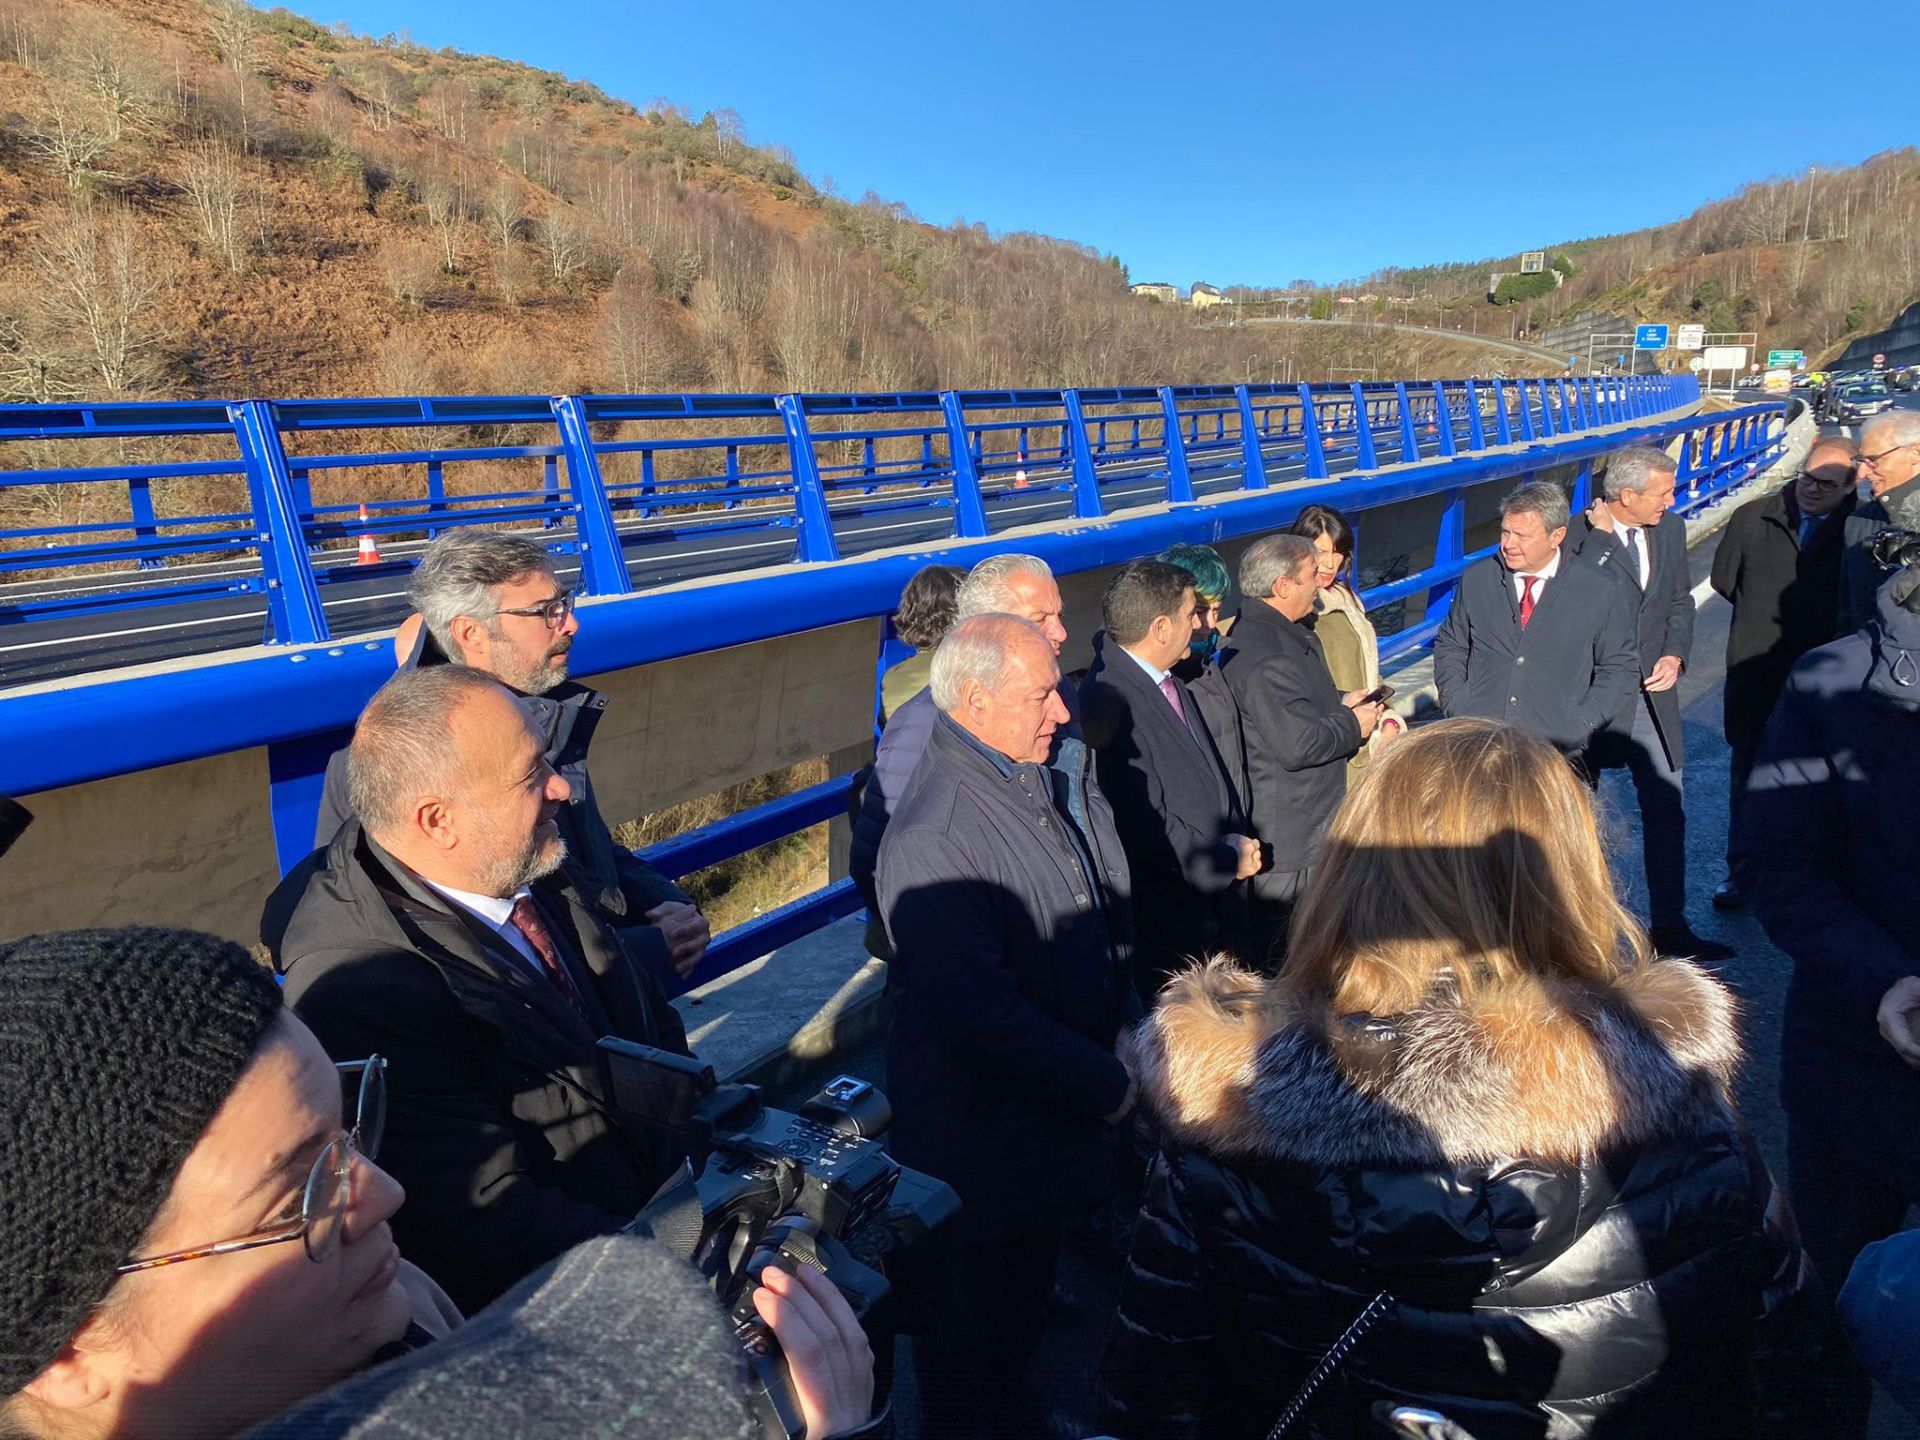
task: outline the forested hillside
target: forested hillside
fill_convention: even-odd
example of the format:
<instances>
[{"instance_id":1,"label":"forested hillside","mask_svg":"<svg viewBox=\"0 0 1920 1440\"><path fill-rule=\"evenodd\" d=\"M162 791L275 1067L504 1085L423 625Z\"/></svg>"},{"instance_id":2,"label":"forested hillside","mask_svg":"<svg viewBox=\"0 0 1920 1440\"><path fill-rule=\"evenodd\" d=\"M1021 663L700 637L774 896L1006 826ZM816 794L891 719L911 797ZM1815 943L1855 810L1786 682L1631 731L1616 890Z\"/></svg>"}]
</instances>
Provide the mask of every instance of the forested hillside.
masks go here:
<instances>
[{"instance_id":1,"label":"forested hillside","mask_svg":"<svg viewBox=\"0 0 1920 1440\"><path fill-rule=\"evenodd\" d=\"M1529 336L1584 311L1675 323L1700 322L1713 332L1757 331L1763 345L1803 349L1815 356L1837 352L1851 336L1879 329L1920 295L1920 150L1906 148L1876 155L1855 166L1751 183L1732 196L1705 204L1681 221L1629 233L1544 246L1563 277L1519 276L1519 254L1446 265L1382 270L1331 288L1298 281L1286 292L1329 315L1338 314L1341 293L1357 308L1397 319ZM1509 276L1497 302L1487 301L1488 276L1503 271ZM1371 295L1367 302L1350 301L1360 291ZM1254 298L1277 298L1274 292L1253 292Z\"/></svg>"},{"instance_id":2,"label":"forested hillside","mask_svg":"<svg viewBox=\"0 0 1920 1440\"><path fill-rule=\"evenodd\" d=\"M750 143L731 111L691 117L665 99L640 105L520 64L355 35L231 0L0 0L0 400L254 394L867 389L1328 377L1335 367L1457 373L1488 366L1484 353L1406 337L1290 334L1209 327L1187 309L1133 300L1119 261L1065 240L922 223L897 204L820 192L780 147Z\"/></svg>"}]
</instances>

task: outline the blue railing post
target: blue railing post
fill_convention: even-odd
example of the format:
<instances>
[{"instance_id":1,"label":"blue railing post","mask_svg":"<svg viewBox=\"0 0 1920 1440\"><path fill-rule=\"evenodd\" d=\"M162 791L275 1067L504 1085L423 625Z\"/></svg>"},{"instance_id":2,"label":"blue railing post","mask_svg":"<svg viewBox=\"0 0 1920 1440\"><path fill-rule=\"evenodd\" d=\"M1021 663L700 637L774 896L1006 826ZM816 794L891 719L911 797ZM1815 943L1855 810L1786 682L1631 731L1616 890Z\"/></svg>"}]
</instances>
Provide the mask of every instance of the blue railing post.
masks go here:
<instances>
[{"instance_id":1,"label":"blue railing post","mask_svg":"<svg viewBox=\"0 0 1920 1440\"><path fill-rule=\"evenodd\" d=\"M1171 386L1160 386L1158 392L1163 415L1163 427L1169 476L1168 499L1171 503L1190 502L1195 498L1180 416Z\"/></svg>"},{"instance_id":2,"label":"blue railing post","mask_svg":"<svg viewBox=\"0 0 1920 1440\"><path fill-rule=\"evenodd\" d=\"M1457 443L1453 431L1452 414L1445 395L1444 382L1436 380L1432 386L1435 404L1434 421L1440 456L1451 457L1458 455Z\"/></svg>"},{"instance_id":3,"label":"blue railing post","mask_svg":"<svg viewBox=\"0 0 1920 1440\"><path fill-rule=\"evenodd\" d=\"M1477 382L1470 378L1466 383L1467 408L1468 412L1470 448L1474 451L1484 450L1486 446L1484 423L1481 413L1480 394Z\"/></svg>"},{"instance_id":4,"label":"blue railing post","mask_svg":"<svg viewBox=\"0 0 1920 1440\"><path fill-rule=\"evenodd\" d=\"M329 639L329 630L307 548L287 459L269 401L251 400L227 407L249 485L254 533L258 543L268 604L270 643L309 643Z\"/></svg>"},{"instance_id":5,"label":"blue railing post","mask_svg":"<svg viewBox=\"0 0 1920 1440\"><path fill-rule=\"evenodd\" d=\"M1500 446L1512 445L1513 440L1507 383L1504 379L1496 378L1494 382L1495 406L1495 443Z\"/></svg>"},{"instance_id":6,"label":"blue railing post","mask_svg":"<svg viewBox=\"0 0 1920 1440\"><path fill-rule=\"evenodd\" d=\"M543 497L546 505L557 511L560 502L559 464L557 456L548 455L543 457ZM543 523L544 530L558 528L560 521L557 513L549 513Z\"/></svg>"},{"instance_id":7,"label":"blue railing post","mask_svg":"<svg viewBox=\"0 0 1920 1440\"><path fill-rule=\"evenodd\" d=\"M352 737L351 729L332 729L273 742L267 745L270 814L279 873L284 876L312 853L323 795L326 766L333 754L347 745Z\"/></svg>"},{"instance_id":8,"label":"blue railing post","mask_svg":"<svg viewBox=\"0 0 1920 1440\"><path fill-rule=\"evenodd\" d=\"M1460 563L1465 557L1466 502L1464 491L1454 490L1446 494L1436 540L1434 568ZM1428 589L1425 622L1431 626L1445 620L1459 580L1451 579L1436 584Z\"/></svg>"},{"instance_id":9,"label":"blue railing post","mask_svg":"<svg viewBox=\"0 0 1920 1440\"><path fill-rule=\"evenodd\" d=\"M446 498L445 493L443 467L441 460L435 459L427 462L426 475L430 517L437 517L444 508ZM439 531L429 523L428 532L429 539L436 537Z\"/></svg>"},{"instance_id":10,"label":"blue railing post","mask_svg":"<svg viewBox=\"0 0 1920 1440\"><path fill-rule=\"evenodd\" d=\"M1521 439L1526 442L1538 441L1540 433L1535 420L1532 391L1528 382L1524 377L1517 381L1520 402L1519 407L1521 426Z\"/></svg>"},{"instance_id":11,"label":"blue railing post","mask_svg":"<svg viewBox=\"0 0 1920 1440\"><path fill-rule=\"evenodd\" d=\"M840 558L825 497L825 489L801 395L783 394L774 398L782 421L789 447L790 467L795 493L795 512L798 532L797 555L802 562L832 561Z\"/></svg>"},{"instance_id":12,"label":"blue railing post","mask_svg":"<svg viewBox=\"0 0 1920 1440\"><path fill-rule=\"evenodd\" d=\"M1401 454L1400 459L1402 463L1412 462L1420 457L1416 426L1411 399L1405 382L1396 382L1394 388L1398 416Z\"/></svg>"},{"instance_id":13,"label":"blue railing post","mask_svg":"<svg viewBox=\"0 0 1920 1440\"><path fill-rule=\"evenodd\" d=\"M582 587L590 596L631 594L632 587L582 400L580 396L558 396L549 398L565 457L574 510Z\"/></svg>"},{"instance_id":14,"label":"blue railing post","mask_svg":"<svg viewBox=\"0 0 1920 1440\"><path fill-rule=\"evenodd\" d=\"M1361 382L1352 382L1352 389L1356 424L1357 468L1364 471L1375 471L1379 466L1370 410Z\"/></svg>"},{"instance_id":15,"label":"blue railing post","mask_svg":"<svg viewBox=\"0 0 1920 1440\"><path fill-rule=\"evenodd\" d=\"M943 391L940 396L941 408L946 423L953 474L953 488L955 504L955 536L961 538L983 537L991 533L984 506L978 469L971 447L963 410L957 392Z\"/></svg>"},{"instance_id":16,"label":"blue railing post","mask_svg":"<svg viewBox=\"0 0 1920 1440\"><path fill-rule=\"evenodd\" d=\"M1104 514L1096 473L1088 443L1084 411L1078 390L1064 390L1061 396L1066 416L1065 437L1069 451L1074 490L1074 513L1077 518L1102 518Z\"/></svg>"},{"instance_id":17,"label":"blue railing post","mask_svg":"<svg viewBox=\"0 0 1920 1440\"><path fill-rule=\"evenodd\" d=\"M1310 385L1302 381L1297 387L1301 408L1301 424L1305 447L1305 476L1309 479L1328 479L1328 473L1324 444Z\"/></svg>"},{"instance_id":18,"label":"blue railing post","mask_svg":"<svg viewBox=\"0 0 1920 1440\"><path fill-rule=\"evenodd\" d=\"M1592 494L1593 464L1591 456L1580 460L1571 494L1571 508L1576 517L1591 507L1593 497Z\"/></svg>"},{"instance_id":19,"label":"blue railing post","mask_svg":"<svg viewBox=\"0 0 1920 1440\"><path fill-rule=\"evenodd\" d=\"M1243 384L1235 387L1236 402L1239 410L1243 461L1243 475L1242 488L1246 490L1266 490L1268 486L1262 437L1252 406L1249 387Z\"/></svg>"},{"instance_id":20,"label":"blue railing post","mask_svg":"<svg viewBox=\"0 0 1920 1440\"><path fill-rule=\"evenodd\" d=\"M1694 432L1688 431L1683 434L1680 453L1677 460L1676 481L1676 502L1685 498L1690 498L1696 475L1696 449Z\"/></svg>"},{"instance_id":21,"label":"blue railing post","mask_svg":"<svg viewBox=\"0 0 1920 1440\"><path fill-rule=\"evenodd\" d=\"M153 505L149 479L143 476L128 479L130 509L136 538L158 543L157 516ZM164 568L164 561L158 556L142 556L137 563L137 570L158 570Z\"/></svg>"}]
</instances>

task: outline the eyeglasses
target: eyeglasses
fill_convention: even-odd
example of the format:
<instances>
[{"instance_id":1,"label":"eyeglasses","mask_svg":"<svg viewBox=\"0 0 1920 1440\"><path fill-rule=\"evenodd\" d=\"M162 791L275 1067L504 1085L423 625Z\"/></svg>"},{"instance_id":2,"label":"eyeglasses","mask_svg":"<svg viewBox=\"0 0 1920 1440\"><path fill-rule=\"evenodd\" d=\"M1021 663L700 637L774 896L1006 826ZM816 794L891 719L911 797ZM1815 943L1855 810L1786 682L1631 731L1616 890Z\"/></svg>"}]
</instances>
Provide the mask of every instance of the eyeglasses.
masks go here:
<instances>
[{"instance_id":1,"label":"eyeglasses","mask_svg":"<svg viewBox=\"0 0 1920 1440\"><path fill-rule=\"evenodd\" d=\"M537 605L527 607L498 609L495 614L542 619L549 630L556 630L562 627L575 608L575 595L569 590Z\"/></svg>"},{"instance_id":2,"label":"eyeglasses","mask_svg":"<svg viewBox=\"0 0 1920 1440\"><path fill-rule=\"evenodd\" d=\"M385 1126L385 1059L376 1055L368 1059L335 1065L343 1084L355 1083L354 1125L331 1140L316 1158L301 1195L298 1214L241 1237L156 1256L131 1259L116 1268L116 1274L128 1274L216 1255L227 1254L302 1239L309 1259L317 1264L327 1258L338 1244L351 1194L351 1178L356 1154L372 1161L377 1155Z\"/></svg>"},{"instance_id":3,"label":"eyeglasses","mask_svg":"<svg viewBox=\"0 0 1920 1440\"><path fill-rule=\"evenodd\" d=\"M1894 446L1873 455L1862 453L1857 457L1856 465L1860 467L1877 467L1878 463L1890 455L1900 450L1913 448L1914 442L1909 442Z\"/></svg>"}]
</instances>

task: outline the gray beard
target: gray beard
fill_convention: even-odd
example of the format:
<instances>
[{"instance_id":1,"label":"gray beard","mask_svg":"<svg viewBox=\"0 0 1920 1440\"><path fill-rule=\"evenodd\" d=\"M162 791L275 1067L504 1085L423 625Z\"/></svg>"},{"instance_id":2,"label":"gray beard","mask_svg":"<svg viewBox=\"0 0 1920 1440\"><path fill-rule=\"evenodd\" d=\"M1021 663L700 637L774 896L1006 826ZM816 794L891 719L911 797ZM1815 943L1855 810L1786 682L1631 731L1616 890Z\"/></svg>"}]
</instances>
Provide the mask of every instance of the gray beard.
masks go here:
<instances>
[{"instance_id":1,"label":"gray beard","mask_svg":"<svg viewBox=\"0 0 1920 1440\"><path fill-rule=\"evenodd\" d=\"M567 859L567 847L563 839L556 839L551 848L536 844L520 855L504 861L488 875L489 884L483 892L504 898L514 895L522 888L556 871Z\"/></svg>"}]
</instances>

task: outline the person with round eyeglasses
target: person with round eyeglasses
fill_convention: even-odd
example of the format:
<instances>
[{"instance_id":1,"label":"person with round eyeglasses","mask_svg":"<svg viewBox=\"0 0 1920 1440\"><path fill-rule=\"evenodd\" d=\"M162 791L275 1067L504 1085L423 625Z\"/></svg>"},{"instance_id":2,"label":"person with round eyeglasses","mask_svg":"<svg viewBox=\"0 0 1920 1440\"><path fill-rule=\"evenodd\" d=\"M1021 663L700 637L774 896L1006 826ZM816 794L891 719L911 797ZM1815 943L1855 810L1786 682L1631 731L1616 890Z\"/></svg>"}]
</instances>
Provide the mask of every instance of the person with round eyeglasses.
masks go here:
<instances>
[{"instance_id":1,"label":"person with round eyeglasses","mask_svg":"<svg viewBox=\"0 0 1920 1440\"><path fill-rule=\"evenodd\" d=\"M1868 491L1844 526L1845 554L1838 635L1850 634L1865 624L1876 612L1875 593L1885 575L1868 550L1875 536L1889 527L1920 528L1920 410L1892 410L1871 419L1860 430L1857 475Z\"/></svg>"},{"instance_id":2,"label":"person with round eyeglasses","mask_svg":"<svg viewBox=\"0 0 1920 1440\"><path fill-rule=\"evenodd\" d=\"M594 1241L471 1322L398 1252L388 1223L405 1199L403 1189L375 1163L385 1121L386 1062L377 1056L337 1066L283 1002L278 985L236 944L180 929L120 928L29 936L0 946L0 1434L9 1440L218 1440L270 1424L270 1433L307 1437L352 1432L364 1419L411 1427L409 1433L483 1433L455 1410L535 1405L555 1426L544 1433L601 1433L631 1413L671 1415L691 1402L710 1427L663 1431L692 1440L747 1433L736 1346L709 1289L693 1269L632 1235ZM812 1437L850 1434L867 1424L872 1398L872 1363L857 1321L825 1282L771 1275L755 1302L787 1352ZM537 1342L548 1371L500 1362ZM416 1365L445 1369L445 1393L420 1387ZM546 1319L558 1310L576 1323L558 1331Z\"/></svg>"}]
</instances>

